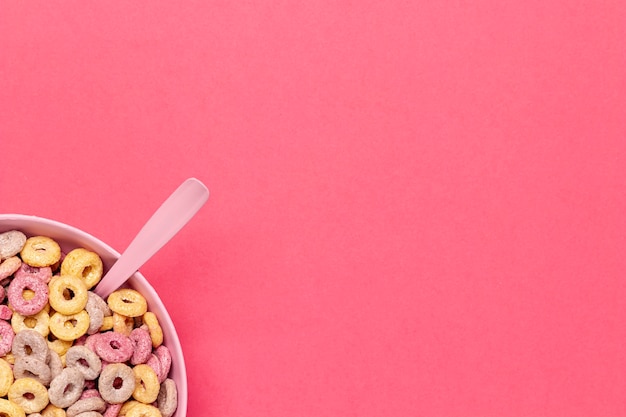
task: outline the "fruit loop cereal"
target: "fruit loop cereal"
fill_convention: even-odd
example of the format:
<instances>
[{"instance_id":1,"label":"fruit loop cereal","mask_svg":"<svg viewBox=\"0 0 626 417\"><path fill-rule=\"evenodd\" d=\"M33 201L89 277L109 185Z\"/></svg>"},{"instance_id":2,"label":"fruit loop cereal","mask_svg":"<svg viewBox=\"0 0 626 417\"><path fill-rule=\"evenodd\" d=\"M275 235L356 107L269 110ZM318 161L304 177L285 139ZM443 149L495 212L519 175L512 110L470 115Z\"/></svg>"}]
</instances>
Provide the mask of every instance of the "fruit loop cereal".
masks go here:
<instances>
[{"instance_id":1,"label":"fruit loop cereal","mask_svg":"<svg viewBox=\"0 0 626 417\"><path fill-rule=\"evenodd\" d=\"M148 310L146 299L136 290L125 288L115 291L105 301L92 291L103 276L103 265L99 255L84 248L74 248L64 256L57 241L45 236L27 236L17 229L0 233L0 416L17 417L144 417L149 416L170 417L175 413L178 401L176 383L168 377L172 361L170 351L163 343L163 333L156 316Z\"/></svg>"}]
</instances>

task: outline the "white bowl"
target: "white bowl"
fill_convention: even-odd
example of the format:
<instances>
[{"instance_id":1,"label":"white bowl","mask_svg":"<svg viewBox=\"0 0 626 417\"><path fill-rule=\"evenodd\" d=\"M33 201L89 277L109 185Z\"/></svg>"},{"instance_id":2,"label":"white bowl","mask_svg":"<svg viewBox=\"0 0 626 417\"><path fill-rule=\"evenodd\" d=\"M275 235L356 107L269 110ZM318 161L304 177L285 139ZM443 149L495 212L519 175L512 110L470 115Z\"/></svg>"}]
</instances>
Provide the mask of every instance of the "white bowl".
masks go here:
<instances>
[{"instance_id":1,"label":"white bowl","mask_svg":"<svg viewBox=\"0 0 626 417\"><path fill-rule=\"evenodd\" d=\"M112 266L120 254L105 243L93 236L72 226L52 220L35 216L16 214L0 214L0 233L11 230L20 230L28 236L40 235L49 237L58 242L65 254L72 249L80 247L90 250L99 254L103 261L105 273ZM127 282L128 286L138 291L146 298L150 311L154 312L158 319L164 334L164 344L169 348L172 358L172 364L169 376L176 382L178 393L178 407L173 417L186 417L188 393L186 371L181 345L173 323L165 307L155 290L141 273L137 272Z\"/></svg>"}]
</instances>

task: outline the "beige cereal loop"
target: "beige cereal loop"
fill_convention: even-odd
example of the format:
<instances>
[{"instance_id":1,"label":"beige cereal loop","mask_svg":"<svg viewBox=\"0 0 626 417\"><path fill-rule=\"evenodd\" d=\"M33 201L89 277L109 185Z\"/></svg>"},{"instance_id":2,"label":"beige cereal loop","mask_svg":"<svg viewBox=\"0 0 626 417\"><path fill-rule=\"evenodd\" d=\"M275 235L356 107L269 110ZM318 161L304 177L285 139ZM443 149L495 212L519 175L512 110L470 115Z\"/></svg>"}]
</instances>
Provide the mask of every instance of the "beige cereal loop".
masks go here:
<instances>
[{"instance_id":1,"label":"beige cereal loop","mask_svg":"<svg viewBox=\"0 0 626 417\"><path fill-rule=\"evenodd\" d=\"M108 305L113 312L129 317L137 317L141 316L147 312L147 303L145 298L140 293L135 290L129 289L119 289L110 294L107 300Z\"/></svg>"},{"instance_id":2,"label":"beige cereal loop","mask_svg":"<svg viewBox=\"0 0 626 417\"><path fill-rule=\"evenodd\" d=\"M95 253L82 248L78 248L69 252L61 263L61 275L71 275L82 279L89 290L98 283L102 277L103 271L103 266L101 258Z\"/></svg>"},{"instance_id":3,"label":"beige cereal loop","mask_svg":"<svg viewBox=\"0 0 626 417\"><path fill-rule=\"evenodd\" d=\"M4 399L0 399L0 416L13 417L26 417L24 410L20 407L11 401Z\"/></svg>"},{"instance_id":4,"label":"beige cereal loop","mask_svg":"<svg viewBox=\"0 0 626 417\"><path fill-rule=\"evenodd\" d=\"M8 391L14 380L12 369L9 363L3 359L0 359L0 397L3 397L7 395Z\"/></svg>"},{"instance_id":5,"label":"beige cereal loop","mask_svg":"<svg viewBox=\"0 0 626 417\"><path fill-rule=\"evenodd\" d=\"M88 300L88 291L83 280L77 277L69 275L61 275L60 277L53 280L49 283L49 302L51 307L56 311L63 314L68 315L76 314L85 308Z\"/></svg>"},{"instance_id":6,"label":"beige cereal loop","mask_svg":"<svg viewBox=\"0 0 626 417\"><path fill-rule=\"evenodd\" d=\"M22 261L27 264L34 267L46 267L58 262L61 256L61 249L57 242L48 237L42 236L35 236L27 239L20 253Z\"/></svg>"},{"instance_id":7,"label":"beige cereal loop","mask_svg":"<svg viewBox=\"0 0 626 417\"><path fill-rule=\"evenodd\" d=\"M151 312L146 312L143 316L143 321L145 325L147 325L150 335L152 342L153 347L155 348L159 346L163 343L163 333L157 318L155 314Z\"/></svg>"},{"instance_id":8,"label":"beige cereal loop","mask_svg":"<svg viewBox=\"0 0 626 417\"><path fill-rule=\"evenodd\" d=\"M0 234L0 259L5 259L17 255L22 249L27 239L25 235L20 231L15 230L11 230Z\"/></svg>"},{"instance_id":9,"label":"beige cereal loop","mask_svg":"<svg viewBox=\"0 0 626 417\"><path fill-rule=\"evenodd\" d=\"M135 376L135 389L132 394L133 398L145 404L153 403L158 397L160 386L156 373L150 366L143 364L139 364L132 369Z\"/></svg>"},{"instance_id":10,"label":"beige cereal loop","mask_svg":"<svg viewBox=\"0 0 626 417\"><path fill-rule=\"evenodd\" d=\"M72 341L77 339L87 332L89 325L89 316L85 310L83 310L76 314L66 315L56 312L50 317L50 330L56 338L67 341Z\"/></svg>"},{"instance_id":11,"label":"beige cereal loop","mask_svg":"<svg viewBox=\"0 0 626 417\"><path fill-rule=\"evenodd\" d=\"M9 390L8 395L9 400L22 408L25 413L36 413L44 409L49 404L48 392L45 386L39 382L31 378L20 378L15 381Z\"/></svg>"}]
</instances>

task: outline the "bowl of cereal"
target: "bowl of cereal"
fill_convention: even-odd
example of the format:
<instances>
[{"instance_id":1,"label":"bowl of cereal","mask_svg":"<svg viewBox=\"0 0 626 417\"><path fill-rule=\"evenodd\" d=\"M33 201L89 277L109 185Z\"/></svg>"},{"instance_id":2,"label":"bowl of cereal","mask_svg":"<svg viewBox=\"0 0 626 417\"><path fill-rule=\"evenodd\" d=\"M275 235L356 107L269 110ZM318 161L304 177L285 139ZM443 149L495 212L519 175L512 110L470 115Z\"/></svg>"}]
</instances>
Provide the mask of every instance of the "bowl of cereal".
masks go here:
<instances>
[{"instance_id":1,"label":"bowl of cereal","mask_svg":"<svg viewBox=\"0 0 626 417\"><path fill-rule=\"evenodd\" d=\"M175 327L167 310L156 291L139 271L133 274L123 287L102 300L93 290L101 277L120 258L120 253L99 239L73 226L41 217L17 214L0 214L0 415L15 417L38 413L44 416L71 415L88 417L124 415L128 417L148 416L185 417L187 407L187 379L183 353Z\"/></svg>"}]
</instances>

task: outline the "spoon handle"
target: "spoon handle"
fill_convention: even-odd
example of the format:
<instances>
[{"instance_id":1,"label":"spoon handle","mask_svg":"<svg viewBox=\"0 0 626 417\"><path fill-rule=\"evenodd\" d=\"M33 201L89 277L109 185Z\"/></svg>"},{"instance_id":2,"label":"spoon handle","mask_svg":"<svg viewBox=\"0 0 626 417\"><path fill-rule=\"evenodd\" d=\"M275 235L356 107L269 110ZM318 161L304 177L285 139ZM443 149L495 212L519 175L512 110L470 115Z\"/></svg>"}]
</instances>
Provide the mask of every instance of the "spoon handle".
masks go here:
<instances>
[{"instance_id":1,"label":"spoon handle","mask_svg":"<svg viewBox=\"0 0 626 417\"><path fill-rule=\"evenodd\" d=\"M102 279L94 291L105 299L109 294L118 288L177 233L196 213L208 199L209 192L205 185L195 178L189 178L180 185L162 204L142 228L124 252Z\"/></svg>"}]
</instances>

